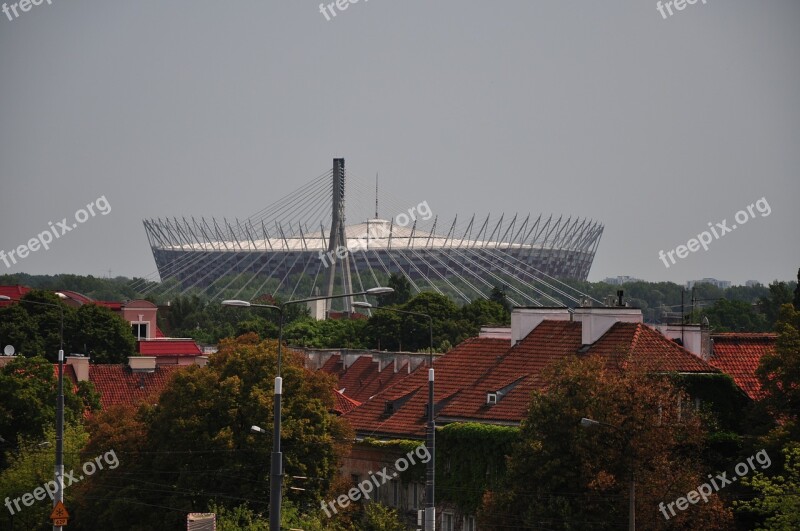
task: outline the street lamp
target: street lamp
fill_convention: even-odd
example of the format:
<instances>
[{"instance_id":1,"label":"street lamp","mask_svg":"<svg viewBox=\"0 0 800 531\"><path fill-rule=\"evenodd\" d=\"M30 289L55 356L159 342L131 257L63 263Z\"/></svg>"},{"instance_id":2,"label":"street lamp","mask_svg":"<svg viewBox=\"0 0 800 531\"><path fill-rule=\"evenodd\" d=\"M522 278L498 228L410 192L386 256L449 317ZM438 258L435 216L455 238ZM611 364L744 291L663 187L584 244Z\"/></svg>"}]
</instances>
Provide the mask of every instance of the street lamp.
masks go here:
<instances>
[{"instance_id":1,"label":"street lamp","mask_svg":"<svg viewBox=\"0 0 800 531\"><path fill-rule=\"evenodd\" d=\"M629 494L629 531L635 531L635 471L633 465L631 468L631 478ZM580 421L580 426L584 428L590 429L602 426L608 427L616 430L624 434L621 428L615 425L583 417Z\"/></svg>"},{"instance_id":2,"label":"street lamp","mask_svg":"<svg viewBox=\"0 0 800 531\"><path fill-rule=\"evenodd\" d=\"M381 307L376 309L389 311L404 314L424 317L428 319L429 329L429 363L428 380L429 384L428 409L427 443L430 459L427 464L426 475L426 486L425 531L435 531L435 430L434 407L434 383L433 352L433 321L431 315L424 313L397 309L389 307ZM374 308L369 302L352 302L352 307L367 308Z\"/></svg>"},{"instance_id":3,"label":"street lamp","mask_svg":"<svg viewBox=\"0 0 800 531\"><path fill-rule=\"evenodd\" d=\"M56 492L53 502L53 506L59 503L63 503L63 475L64 471L63 458L64 416L64 398L63 369L64 358L63 343L64 314L63 305L29 300L25 299L16 299L15 302L54 307L58 308L60 312L60 347L58 355L58 392L56 414L56 443L55 468L54 472L56 485ZM0 295L0 300L14 300L9 297L4 295ZM62 531L62 527L53 525L53 531ZM59 292L55 292L58 297L65 299L65 295Z\"/></svg>"},{"instance_id":4,"label":"street lamp","mask_svg":"<svg viewBox=\"0 0 800 531\"><path fill-rule=\"evenodd\" d=\"M241 307L247 308L254 307L277 309L280 313L279 322L278 355L276 376L274 386L273 437L273 450L271 456L270 489L270 531L280 531L281 500L283 475L283 463L280 438L281 426L282 379L281 374L283 333L285 310L288 305L305 303L314 301L368 295L376 296L395 292L393 288L385 287L376 287L365 291L347 294L314 297L287 301L277 305L268 305L256 304L241 300L222 300L222 306Z\"/></svg>"}]
</instances>

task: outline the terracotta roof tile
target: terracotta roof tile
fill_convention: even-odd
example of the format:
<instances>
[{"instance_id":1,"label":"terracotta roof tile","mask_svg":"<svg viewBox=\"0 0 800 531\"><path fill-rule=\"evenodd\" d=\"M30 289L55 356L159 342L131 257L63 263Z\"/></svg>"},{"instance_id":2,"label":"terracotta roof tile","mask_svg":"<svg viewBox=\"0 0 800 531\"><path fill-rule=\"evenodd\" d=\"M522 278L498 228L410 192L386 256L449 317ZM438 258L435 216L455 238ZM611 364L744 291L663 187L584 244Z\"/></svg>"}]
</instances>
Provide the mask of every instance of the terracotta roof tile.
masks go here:
<instances>
[{"instance_id":1,"label":"terracotta roof tile","mask_svg":"<svg viewBox=\"0 0 800 531\"><path fill-rule=\"evenodd\" d=\"M735 383L752 399L756 400L762 396L760 385L755 373L762 356L774 353L777 335L773 333L721 333L712 335L713 342L713 354L709 363L732 377Z\"/></svg>"},{"instance_id":2,"label":"terracotta roof tile","mask_svg":"<svg viewBox=\"0 0 800 531\"><path fill-rule=\"evenodd\" d=\"M350 411L356 407L361 405L361 403L348 397L338 390L334 389L334 393L335 403L333 411L340 415L344 414Z\"/></svg>"},{"instance_id":3,"label":"terracotta roof tile","mask_svg":"<svg viewBox=\"0 0 800 531\"><path fill-rule=\"evenodd\" d=\"M98 365L90 365L89 379L95 386L100 395L102 408L106 408L113 405L136 405L142 401L161 393L174 373L185 368L178 366L158 366L153 373L143 372L134 372L126 365Z\"/></svg>"},{"instance_id":4,"label":"terracotta roof tile","mask_svg":"<svg viewBox=\"0 0 800 531\"><path fill-rule=\"evenodd\" d=\"M428 372L423 365L391 386L383 390L346 415L361 434L415 436L424 437L427 399L427 378ZM471 338L461 343L455 348L434 362L436 378L436 396L439 401L469 387L497 363L498 358L510 347L508 340L501 339ZM393 402L405 399L403 405L392 415L385 415L387 401Z\"/></svg>"},{"instance_id":5,"label":"terracotta roof tile","mask_svg":"<svg viewBox=\"0 0 800 531\"><path fill-rule=\"evenodd\" d=\"M404 364L395 371L393 366L386 367L379 371L379 362L368 356L361 356L353 363L345 369L340 356L334 353L325 363L320 370L336 376L338 380L338 386L348 397L360 402L364 402L377 393L391 387L408 376L408 364Z\"/></svg>"},{"instance_id":6,"label":"terracotta roof tile","mask_svg":"<svg viewBox=\"0 0 800 531\"><path fill-rule=\"evenodd\" d=\"M142 355L147 356L199 356L203 353L196 342L192 340L161 340L151 341L145 340L143 341L137 341L137 352Z\"/></svg>"},{"instance_id":7,"label":"terracotta roof tile","mask_svg":"<svg viewBox=\"0 0 800 531\"><path fill-rule=\"evenodd\" d=\"M608 358L610 363L615 363L626 369L631 364L662 372L699 373L714 373L719 371L681 346L669 339L650 327L640 323L629 323L617 322L596 342L589 348L587 354L601 355Z\"/></svg>"},{"instance_id":8,"label":"terracotta roof tile","mask_svg":"<svg viewBox=\"0 0 800 531\"><path fill-rule=\"evenodd\" d=\"M544 388L547 383L542 376L543 370L557 360L577 355L582 351L581 323L570 321L549 321L545 320L517 345L511 346L507 339L472 338L462 343L435 362L436 376L436 415L440 422L461 421L478 421L516 424L526 417L532 390ZM610 366L624 368L638 366L657 371L691 373L714 373L719 371L659 333L640 323L620 323L614 324L584 355L596 355L606 358ZM427 414L427 371L417 371L369 399L346 415L360 435L424 437ZM498 393L496 404L487 404L487 393ZM392 404L391 413L387 409L387 402Z\"/></svg>"}]
</instances>

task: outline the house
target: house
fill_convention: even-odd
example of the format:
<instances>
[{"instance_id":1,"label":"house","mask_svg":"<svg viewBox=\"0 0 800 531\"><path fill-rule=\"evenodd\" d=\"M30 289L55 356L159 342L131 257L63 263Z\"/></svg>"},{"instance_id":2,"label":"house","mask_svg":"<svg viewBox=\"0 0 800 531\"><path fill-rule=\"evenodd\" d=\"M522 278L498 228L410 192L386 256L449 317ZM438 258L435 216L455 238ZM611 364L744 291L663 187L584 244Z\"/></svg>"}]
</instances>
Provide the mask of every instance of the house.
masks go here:
<instances>
[{"instance_id":1,"label":"house","mask_svg":"<svg viewBox=\"0 0 800 531\"><path fill-rule=\"evenodd\" d=\"M715 333L705 325L691 324L658 325L656 329L667 337L682 345L693 354L732 378L735 383L750 400L758 400L762 395L756 372L762 357L767 354L774 354L778 335L774 333L747 333L743 332Z\"/></svg>"},{"instance_id":2,"label":"house","mask_svg":"<svg viewBox=\"0 0 800 531\"><path fill-rule=\"evenodd\" d=\"M78 356L68 356L65 361L64 376L75 385L83 380L91 382L100 396L100 402L103 409L118 405L135 406L146 400L155 400L164 389L174 373L186 367L181 365L162 365L157 363L157 358L153 356L140 356L130 357L127 364L90 364L88 357ZM198 364L203 364L202 360L198 358Z\"/></svg>"},{"instance_id":3,"label":"house","mask_svg":"<svg viewBox=\"0 0 800 531\"><path fill-rule=\"evenodd\" d=\"M132 333L136 339L136 352L143 356L155 356L158 365L185 365L202 364L205 353L197 343L191 338L166 338L157 324L158 307L152 302L145 300L131 300L122 302L96 301L80 293L68 290L60 290L56 292L66 306L76 308L86 304L95 304L109 309L130 323ZM8 296L11 300L0 300L0 307L12 304L31 290L24 286L0 286L0 295Z\"/></svg>"},{"instance_id":4,"label":"house","mask_svg":"<svg viewBox=\"0 0 800 531\"><path fill-rule=\"evenodd\" d=\"M478 337L468 339L435 361L435 397L434 412L437 426L469 422L515 427L526 417L532 391L545 389L547 382L543 370L554 362L570 357L596 355L605 360L609 367L621 370L637 368L680 374L684 377L719 375L719 370L644 323L640 309L622 307L538 308L514 308L510 328L484 328ZM383 451L370 441L400 439L424 441L428 408L428 371L418 369L368 398L345 415L355 429L359 441L343 464L343 476L353 478L369 477L370 472L394 465L395 453ZM424 478L408 482L392 481L378 489L373 498L398 508L412 524L416 522L416 511L423 507ZM474 514L461 514L445 499L437 499L437 513L440 529L474 526Z\"/></svg>"}]
</instances>

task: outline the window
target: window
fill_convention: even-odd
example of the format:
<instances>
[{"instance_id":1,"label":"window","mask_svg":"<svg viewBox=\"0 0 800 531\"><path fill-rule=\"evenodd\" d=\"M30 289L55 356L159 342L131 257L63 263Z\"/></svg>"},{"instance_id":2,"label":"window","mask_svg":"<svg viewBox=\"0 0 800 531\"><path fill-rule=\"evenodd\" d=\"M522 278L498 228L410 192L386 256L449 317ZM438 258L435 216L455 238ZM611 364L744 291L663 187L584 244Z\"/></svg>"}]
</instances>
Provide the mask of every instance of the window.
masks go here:
<instances>
[{"instance_id":1,"label":"window","mask_svg":"<svg viewBox=\"0 0 800 531\"><path fill-rule=\"evenodd\" d=\"M145 322L143 323L132 323L132 331L134 336L138 339L148 339L148 327L149 323Z\"/></svg>"},{"instance_id":2,"label":"window","mask_svg":"<svg viewBox=\"0 0 800 531\"><path fill-rule=\"evenodd\" d=\"M453 513L442 512L441 527L442 531L454 531L453 522Z\"/></svg>"},{"instance_id":3,"label":"window","mask_svg":"<svg viewBox=\"0 0 800 531\"><path fill-rule=\"evenodd\" d=\"M400 503L400 490L398 481L394 481L392 484L392 505L395 507L399 507Z\"/></svg>"},{"instance_id":4,"label":"window","mask_svg":"<svg viewBox=\"0 0 800 531\"><path fill-rule=\"evenodd\" d=\"M418 508L419 504L418 505L419 495L419 483L412 483L410 487L411 487L411 493L410 508L414 509Z\"/></svg>"},{"instance_id":5,"label":"window","mask_svg":"<svg viewBox=\"0 0 800 531\"><path fill-rule=\"evenodd\" d=\"M497 403L497 394L495 393L488 393L487 396L487 402L485 402L489 405L492 405Z\"/></svg>"},{"instance_id":6,"label":"window","mask_svg":"<svg viewBox=\"0 0 800 531\"><path fill-rule=\"evenodd\" d=\"M476 529L476 521L474 516L467 516L464 518L463 527L463 531L475 531Z\"/></svg>"}]
</instances>

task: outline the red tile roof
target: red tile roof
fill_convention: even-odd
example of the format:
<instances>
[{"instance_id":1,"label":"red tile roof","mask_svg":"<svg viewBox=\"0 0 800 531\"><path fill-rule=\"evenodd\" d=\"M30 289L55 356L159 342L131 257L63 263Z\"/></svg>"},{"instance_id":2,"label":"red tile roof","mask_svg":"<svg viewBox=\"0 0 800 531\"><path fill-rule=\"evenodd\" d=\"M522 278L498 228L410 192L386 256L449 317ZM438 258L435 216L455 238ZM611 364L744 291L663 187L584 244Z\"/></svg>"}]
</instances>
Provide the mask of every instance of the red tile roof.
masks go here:
<instances>
[{"instance_id":1,"label":"red tile roof","mask_svg":"<svg viewBox=\"0 0 800 531\"><path fill-rule=\"evenodd\" d=\"M335 403L333 411L340 415L347 413L356 407L361 405L361 402L351 399L338 390L334 389L334 393Z\"/></svg>"},{"instance_id":2,"label":"red tile roof","mask_svg":"<svg viewBox=\"0 0 800 531\"><path fill-rule=\"evenodd\" d=\"M570 321L549 321L545 320L514 347L505 339L473 338L462 343L435 362L436 386L436 414L440 421L477 421L516 424L527 414L532 390L545 388L547 382L542 378L543 369L559 359L577 355L582 348L581 323ZM596 355L606 358L610 367L624 368L639 366L656 371L690 373L714 373L719 371L668 339L641 323L620 323L613 325L584 355ZM423 437L425 433L427 394L427 371L418 370L345 415L361 435ZM487 393L498 393L498 402L492 405L487 404ZM393 403L393 412L387 413L387 402Z\"/></svg>"},{"instance_id":3,"label":"red tile roof","mask_svg":"<svg viewBox=\"0 0 800 531\"><path fill-rule=\"evenodd\" d=\"M367 401L346 415L356 429L363 434L398 436L424 436L426 413L428 372L425 367L421 367L412 373ZM453 398L460 392L474 385L477 378L486 375L488 370L497 363L497 359L510 348L509 341L502 339L472 338L465 341L434 362L436 378L436 395L438 403L445 397ZM392 415L384 415L387 401L401 401L403 398L408 400Z\"/></svg>"},{"instance_id":4,"label":"red tile roof","mask_svg":"<svg viewBox=\"0 0 800 531\"><path fill-rule=\"evenodd\" d=\"M369 356L360 356L355 362L345 369L340 355L334 353L320 369L337 377L338 381L337 387L343 391L348 397L360 402L364 402L377 393L391 387L408 375L408 364L404 364L395 371L393 364L379 371L379 361L375 360Z\"/></svg>"},{"instance_id":5,"label":"red tile roof","mask_svg":"<svg viewBox=\"0 0 800 531\"><path fill-rule=\"evenodd\" d=\"M202 351L196 343L192 340L143 340L137 342L137 352L142 355L147 356L179 356L198 356L202 355Z\"/></svg>"},{"instance_id":6,"label":"red tile roof","mask_svg":"<svg viewBox=\"0 0 800 531\"><path fill-rule=\"evenodd\" d=\"M610 363L618 364L622 369L635 366L658 372L698 373L715 373L719 371L681 346L650 327L640 323L629 323L617 322L596 342L591 346L587 353L607 357Z\"/></svg>"},{"instance_id":7,"label":"red tile roof","mask_svg":"<svg viewBox=\"0 0 800 531\"><path fill-rule=\"evenodd\" d=\"M773 333L720 333L712 335L713 343L713 353L709 363L732 377L734 381L750 398L755 400L761 397L761 388L755 372L763 355L774 353L777 335Z\"/></svg>"},{"instance_id":8,"label":"red tile roof","mask_svg":"<svg viewBox=\"0 0 800 531\"><path fill-rule=\"evenodd\" d=\"M128 365L101 365L90 365L89 378L100 395L102 408L106 408L113 405L134 405L161 393L171 377L177 370L181 370L185 367L173 366L158 366L153 373L143 372L133 372Z\"/></svg>"}]
</instances>

